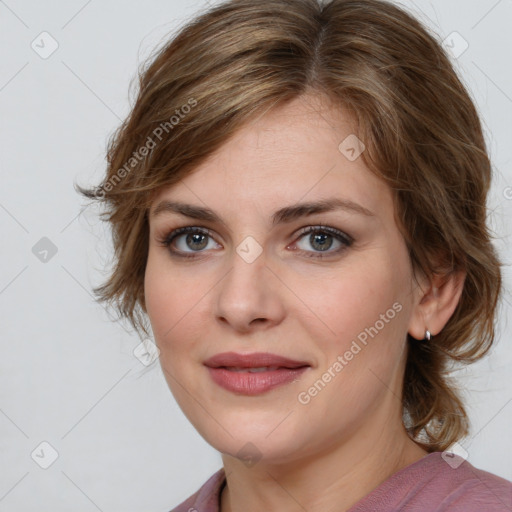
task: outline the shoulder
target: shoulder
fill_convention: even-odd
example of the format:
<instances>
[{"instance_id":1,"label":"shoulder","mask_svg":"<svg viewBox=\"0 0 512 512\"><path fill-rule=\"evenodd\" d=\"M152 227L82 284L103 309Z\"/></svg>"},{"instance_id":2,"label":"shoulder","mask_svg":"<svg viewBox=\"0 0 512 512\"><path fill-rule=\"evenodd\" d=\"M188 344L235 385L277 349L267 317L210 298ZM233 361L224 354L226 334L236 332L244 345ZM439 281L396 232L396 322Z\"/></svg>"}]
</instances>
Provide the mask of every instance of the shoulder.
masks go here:
<instances>
[{"instance_id":1,"label":"shoulder","mask_svg":"<svg viewBox=\"0 0 512 512\"><path fill-rule=\"evenodd\" d=\"M215 473L193 494L183 502L169 512L219 512L219 502L220 492L225 484L225 476L224 469L222 468Z\"/></svg>"},{"instance_id":2,"label":"shoulder","mask_svg":"<svg viewBox=\"0 0 512 512\"><path fill-rule=\"evenodd\" d=\"M450 456L437 452L434 456L438 473L433 483L441 487L445 492L444 500L447 510L470 512L483 510L490 512L512 511L512 482L486 471L477 468L467 461L456 455Z\"/></svg>"},{"instance_id":3,"label":"shoulder","mask_svg":"<svg viewBox=\"0 0 512 512\"><path fill-rule=\"evenodd\" d=\"M446 512L503 512L512 511L512 482L493 474L477 468L457 455L451 457L441 452L433 452L418 461L394 474L352 508L350 512L363 512L378 510L382 512L413 511Z\"/></svg>"}]
</instances>

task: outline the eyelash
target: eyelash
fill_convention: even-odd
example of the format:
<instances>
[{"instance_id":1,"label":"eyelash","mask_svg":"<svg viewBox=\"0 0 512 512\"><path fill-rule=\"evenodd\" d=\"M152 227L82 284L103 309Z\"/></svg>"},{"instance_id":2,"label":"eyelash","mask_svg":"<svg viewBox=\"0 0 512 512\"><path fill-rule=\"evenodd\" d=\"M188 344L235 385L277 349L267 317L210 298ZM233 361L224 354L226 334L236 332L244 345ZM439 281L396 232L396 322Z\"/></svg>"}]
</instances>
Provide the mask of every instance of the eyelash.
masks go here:
<instances>
[{"instance_id":1,"label":"eyelash","mask_svg":"<svg viewBox=\"0 0 512 512\"><path fill-rule=\"evenodd\" d=\"M319 226L310 226L302 229L299 234L298 239L305 237L305 235L313 233L326 233L335 237L344 246L334 251L329 251L324 254L320 251L306 251L300 250L306 257L310 257L320 259L339 254L351 246L354 240L346 234L334 228L321 225ZM214 239L212 232L205 228L200 228L193 226L187 226L174 230L164 237L157 240L160 245L168 249L172 255L181 258L196 258L202 251L195 251L189 254L170 249L172 242L179 236L183 234L202 234Z\"/></svg>"}]
</instances>

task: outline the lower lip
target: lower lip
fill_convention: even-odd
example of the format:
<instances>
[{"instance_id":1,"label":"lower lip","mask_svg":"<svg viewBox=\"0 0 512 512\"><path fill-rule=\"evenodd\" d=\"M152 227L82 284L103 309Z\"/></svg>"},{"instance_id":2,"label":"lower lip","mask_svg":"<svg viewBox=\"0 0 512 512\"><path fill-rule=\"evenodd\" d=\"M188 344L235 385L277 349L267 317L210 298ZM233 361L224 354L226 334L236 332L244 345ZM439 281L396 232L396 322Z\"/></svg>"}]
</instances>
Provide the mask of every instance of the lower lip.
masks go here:
<instances>
[{"instance_id":1,"label":"lower lip","mask_svg":"<svg viewBox=\"0 0 512 512\"><path fill-rule=\"evenodd\" d=\"M271 371L257 372L237 372L228 370L225 368L214 368L208 367L210 375L215 383L227 390L237 393L247 395L256 395L261 394L282 385L289 383L298 378L305 371L309 368L308 366L293 369L283 368Z\"/></svg>"}]
</instances>

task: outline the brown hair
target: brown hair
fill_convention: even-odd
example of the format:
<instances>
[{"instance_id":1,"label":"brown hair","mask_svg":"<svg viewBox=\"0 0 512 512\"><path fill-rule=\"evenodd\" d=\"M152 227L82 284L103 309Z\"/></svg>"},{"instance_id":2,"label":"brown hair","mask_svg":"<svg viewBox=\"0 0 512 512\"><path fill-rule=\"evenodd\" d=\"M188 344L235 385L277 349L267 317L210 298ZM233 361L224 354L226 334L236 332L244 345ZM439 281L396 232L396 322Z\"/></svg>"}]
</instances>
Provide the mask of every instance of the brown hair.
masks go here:
<instances>
[{"instance_id":1,"label":"brown hair","mask_svg":"<svg viewBox=\"0 0 512 512\"><path fill-rule=\"evenodd\" d=\"M358 126L357 136L365 143L364 162L393 189L397 222L408 246L414 269L427 275L444 274L463 269L467 273L461 299L445 328L427 344L409 339L403 390L404 423L411 437L429 451L443 450L469 432L465 408L448 375L449 363L476 361L488 351L494 339L496 310L501 288L500 266L486 223L486 199L492 173L479 118L472 100L456 74L440 43L413 17L387 1L373 0L230 0L192 19L139 70L139 92L132 111L109 141L107 174L101 185L94 189L76 188L87 197L101 202L108 209L102 215L112 226L115 266L107 282L93 290L100 301L114 305L121 318L126 318L140 334L148 334L144 292L144 278L149 239L148 209L156 192L179 181L216 150L249 119L308 92L323 94L353 112Z\"/></svg>"}]
</instances>

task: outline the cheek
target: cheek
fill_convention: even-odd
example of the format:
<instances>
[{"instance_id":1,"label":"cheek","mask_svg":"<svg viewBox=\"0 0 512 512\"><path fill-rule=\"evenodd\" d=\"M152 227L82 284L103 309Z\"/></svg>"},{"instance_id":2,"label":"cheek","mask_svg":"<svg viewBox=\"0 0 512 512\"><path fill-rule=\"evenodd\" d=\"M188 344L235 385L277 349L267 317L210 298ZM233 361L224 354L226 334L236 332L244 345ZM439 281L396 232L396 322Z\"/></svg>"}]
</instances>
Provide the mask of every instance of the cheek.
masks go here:
<instances>
[{"instance_id":1,"label":"cheek","mask_svg":"<svg viewBox=\"0 0 512 512\"><path fill-rule=\"evenodd\" d=\"M189 271L181 272L158 254L153 256L149 254L144 280L146 307L156 343L161 352L161 358L168 364L175 364L182 359L181 355L185 353L189 356L194 354L195 340L200 340L209 329L205 324L207 318L208 300L207 292L212 286L204 276L199 276Z\"/></svg>"},{"instance_id":2,"label":"cheek","mask_svg":"<svg viewBox=\"0 0 512 512\"><path fill-rule=\"evenodd\" d=\"M304 383L302 390L307 393L310 386L315 387L319 379L330 382L311 402L320 416L342 418L341 423L346 426L386 397L390 389L398 396L400 392L400 366L403 362L407 321L407 310L402 301L404 283L388 263L380 259L380 264L351 269L344 277L331 281L323 294L318 290L312 295L317 302L319 315L322 321L303 319L302 327L317 346L316 354L319 354L319 367L314 377ZM326 428L339 429L338 420L326 420Z\"/></svg>"},{"instance_id":3,"label":"cheek","mask_svg":"<svg viewBox=\"0 0 512 512\"><path fill-rule=\"evenodd\" d=\"M342 389L346 394L342 403L355 408L375 399L375 385L381 381L392 387L404 354L409 307L406 301L407 275L399 254L396 258L388 257L386 253L375 252L372 257L361 259L341 272L338 277L328 280L326 287L310 286L308 292L312 302L311 307L321 320L304 317L302 327L309 332L309 336L318 346L320 373L331 368L337 376L331 390L335 394ZM330 394L326 393L323 398L327 400ZM339 366L332 367L337 361ZM307 293L304 287L302 293Z\"/></svg>"},{"instance_id":4,"label":"cheek","mask_svg":"<svg viewBox=\"0 0 512 512\"><path fill-rule=\"evenodd\" d=\"M309 312L304 318L310 325L322 330L336 339L347 339L355 336L366 328L374 325L384 315L384 320L399 318L395 306L393 310L393 304L397 302L401 303L406 282L401 274L395 270L396 265L387 259L386 255L375 253L374 257L361 259L356 262L341 266L336 273L318 275L297 281L294 290L308 308ZM316 322L312 323L312 318L316 318Z\"/></svg>"},{"instance_id":5,"label":"cheek","mask_svg":"<svg viewBox=\"0 0 512 512\"><path fill-rule=\"evenodd\" d=\"M165 277L162 266L159 262L156 257L152 256L151 249L150 251L145 271L144 286L144 291L146 307L147 311L155 337L159 337L167 323L167 329L172 325L172 311L174 311L174 295L165 292L170 290L169 285L171 284L169 279Z\"/></svg>"},{"instance_id":6,"label":"cheek","mask_svg":"<svg viewBox=\"0 0 512 512\"><path fill-rule=\"evenodd\" d=\"M188 287L180 277L179 273L170 271L170 265L165 263L164 258L159 254L152 253L150 249L145 274L144 289L147 313L157 342L161 343L165 340L170 339L179 321L186 314L187 306L190 310L189 303L195 298L191 296L194 289L190 282Z\"/></svg>"}]
</instances>

